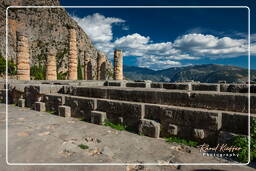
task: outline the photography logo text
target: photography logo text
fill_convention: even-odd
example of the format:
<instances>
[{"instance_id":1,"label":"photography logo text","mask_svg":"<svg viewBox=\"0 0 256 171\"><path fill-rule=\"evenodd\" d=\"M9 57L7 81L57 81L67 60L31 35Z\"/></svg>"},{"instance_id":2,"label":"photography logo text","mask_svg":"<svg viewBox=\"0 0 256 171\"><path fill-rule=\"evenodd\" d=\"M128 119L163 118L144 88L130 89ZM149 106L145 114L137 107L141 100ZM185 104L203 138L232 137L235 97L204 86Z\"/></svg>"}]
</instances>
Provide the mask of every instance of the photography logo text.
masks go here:
<instances>
[{"instance_id":1,"label":"photography logo text","mask_svg":"<svg viewBox=\"0 0 256 171\"><path fill-rule=\"evenodd\" d=\"M238 152L243 148L234 146L230 146L227 144L217 144L216 146L212 147L209 146L211 145L205 144L201 145L200 146L200 152L202 152L203 156L210 156L223 157L227 158L225 157L238 157L239 155L239 153Z\"/></svg>"}]
</instances>

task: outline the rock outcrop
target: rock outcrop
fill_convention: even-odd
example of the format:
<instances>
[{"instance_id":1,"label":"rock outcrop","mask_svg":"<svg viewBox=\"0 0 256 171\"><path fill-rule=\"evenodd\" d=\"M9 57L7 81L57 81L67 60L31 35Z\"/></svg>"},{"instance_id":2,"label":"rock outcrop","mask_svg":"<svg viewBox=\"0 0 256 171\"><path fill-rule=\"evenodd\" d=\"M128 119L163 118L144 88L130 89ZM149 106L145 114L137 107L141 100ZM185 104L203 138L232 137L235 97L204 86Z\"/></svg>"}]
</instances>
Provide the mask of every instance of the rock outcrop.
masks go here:
<instances>
[{"instance_id":1,"label":"rock outcrop","mask_svg":"<svg viewBox=\"0 0 256 171\"><path fill-rule=\"evenodd\" d=\"M97 49L93 45L90 39L82 29L68 14L64 8L9 8L8 13L8 28L9 32L8 37L8 59L12 59L15 63L17 56L16 52L17 48L16 42L17 38L16 31L25 31L28 36L29 47L30 51L29 51L31 62L31 66L36 66L40 64L46 66L47 58L47 49L53 47L55 48L57 52L56 56L57 68L58 73L67 73L68 69L68 65L69 31L70 27L74 28L76 32L77 42L77 55L82 69L84 62L84 52L90 60L90 64L92 65L92 77L96 80L97 70L96 72L97 60ZM30 5L34 6L38 6L42 5L47 6L60 6L59 0L39 0L35 1L27 0L17 0L13 1L5 0L0 0L0 52L4 57L5 51L5 12L7 7L13 5L19 6L23 5L26 6ZM111 71L111 63L107 61L107 71ZM85 70L81 69L82 73Z\"/></svg>"}]
</instances>

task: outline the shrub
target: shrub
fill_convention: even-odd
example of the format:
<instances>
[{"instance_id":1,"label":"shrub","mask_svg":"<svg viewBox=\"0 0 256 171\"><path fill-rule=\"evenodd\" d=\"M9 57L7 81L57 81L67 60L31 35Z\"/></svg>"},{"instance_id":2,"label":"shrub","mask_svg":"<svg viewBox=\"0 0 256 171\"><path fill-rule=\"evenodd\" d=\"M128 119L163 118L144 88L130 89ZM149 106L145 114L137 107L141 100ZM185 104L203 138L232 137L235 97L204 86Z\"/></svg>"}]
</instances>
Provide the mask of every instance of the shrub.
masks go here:
<instances>
[{"instance_id":1,"label":"shrub","mask_svg":"<svg viewBox=\"0 0 256 171\"><path fill-rule=\"evenodd\" d=\"M237 147L241 147L242 148L239 152L238 160L243 163L249 162L248 161L248 137L242 136L236 136L232 141L232 145ZM250 155L251 161L256 161L256 119L252 119L251 124L251 140L250 151L251 151Z\"/></svg>"},{"instance_id":2,"label":"shrub","mask_svg":"<svg viewBox=\"0 0 256 171\"><path fill-rule=\"evenodd\" d=\"M30 72L31 77L34 77L35 80L45 80L46 78L46 67L41 65L37 66L35 65L31 67Z\"/></svg>"},{"instance_id":3,"label":"shrub","mask_svg":"<svg viewBox=\"0 0 256 171\"><path fill-rule=\"evenodd\" d=\"M8 74L11 75L15 75L16 73L16 65L12 60L8 60ZM6 72L6 62L5 58L1 55L1 52L0 54L0 75L5 74Z\"/></svg>"}]
</instances>

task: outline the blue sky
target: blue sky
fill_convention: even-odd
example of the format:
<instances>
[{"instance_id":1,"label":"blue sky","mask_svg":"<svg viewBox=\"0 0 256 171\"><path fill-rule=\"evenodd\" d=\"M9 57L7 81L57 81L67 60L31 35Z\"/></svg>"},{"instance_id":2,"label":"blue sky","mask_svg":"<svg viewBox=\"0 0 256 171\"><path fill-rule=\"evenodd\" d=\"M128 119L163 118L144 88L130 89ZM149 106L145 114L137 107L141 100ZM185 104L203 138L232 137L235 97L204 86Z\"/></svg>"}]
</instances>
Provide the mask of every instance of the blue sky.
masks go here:
<instances>
[{"instance_id":1,"label":"blue sky","mask_svg":"<svg viewBox=\"0 0 256 171\"><path fill-rule=\"evenodd\" d=\"M246 8L218 9L202 9L198 8L194 9L176 9L172 8L164 9L129 9L125 8L117 9L82 9L67 9L68 13L73 17L84 30L92 40L95 46L100 50L106 53L111 60L113 57L113 49L118 48L124 51L124 64L150 68L155 70L197 64L206 64L210 63L231 65L235 65L247 68L248 63L247 50L248 11ZM61 0L62 5L146 5L150 2L152 3L148 5L192 5L173 1L172 3L163 1L158 2L152 1L142 2L138 4L122 1L124 3L120 4L116 1L108 1L108 3L96 0L94 3L87 1L82 2L80 1L69 1ZM256 43L255 24L253 20L255 16L255 5L251 10L251 67L256 69ZM253 4L243 1L235 4L231 4L227 1L222 1L220 5L246 5L251 7ZM209 3L212 1L207 1L208 3L191 4L194 5L219 5Z\"/></svg>"}]
</instances>

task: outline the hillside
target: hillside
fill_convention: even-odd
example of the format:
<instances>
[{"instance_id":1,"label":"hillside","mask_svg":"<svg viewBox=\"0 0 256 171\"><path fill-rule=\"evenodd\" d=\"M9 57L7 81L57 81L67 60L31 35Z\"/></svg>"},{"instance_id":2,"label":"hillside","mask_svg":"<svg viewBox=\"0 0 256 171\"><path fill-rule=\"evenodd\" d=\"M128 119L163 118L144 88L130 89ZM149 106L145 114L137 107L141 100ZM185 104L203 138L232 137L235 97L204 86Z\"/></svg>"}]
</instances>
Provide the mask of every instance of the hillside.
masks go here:
<instances>
[{"instance_id":1,"label":"hillside","mask_svg":"<svg viewBox=\"0 0 256 171\"><path fill-rule=\"evenodd\" d=\"M191 80L209 83L215 83L224 80L229 83L233 82L238 83L246 82L248 78L248 70L240 67L235 66L231 66L216 64L205 64L201 65L195 65L183 67L178 67L161 70L156 71L144 68L129 66L124 66L124 72L126 79L135 80L150 80L154 81L175 82L179 82ZM256 80L256 70L251 70L251 80Z\"/></svg>"},{"instance_id":2,"label":"hillside","mask_svg":"<svg viewBox=\"0 0 256 171\"><path fill-rule=\"evenodd\" d=\"M16 8L9 8L8 13L8 24L9 28L8 43L9 54L8 58L15 62L16 62L16 47L17 41L16 32L19 31L25 32L28 36L29 40L29 44L31 59L31 67L40 65L45 67L47 52L50 48L55 48L57 51L58 73L59 72L65 73L67 71L68 53L68 29L71 27L75 28L77 32L77 42L79 62L82 65L84 62L84 51L92 60L92 64L94 69L93 74L95 76L96 69L95 65L96 65L97 50L94 46L86 33L82 29L68 14L64 8ZM17 0L13 1L5 0L0 0L0 44L0 52L4 57L5 51L5 11L7 7L11 5L14 6L14 5L18 6L22 5L26 6L30 5L35 6L60 6L59 0L39 0L35 1L27 0ZM107 69L110 69L111 65L108 63Z\"/></svg>"}]
</instances>

